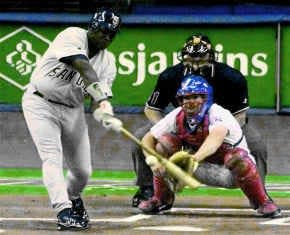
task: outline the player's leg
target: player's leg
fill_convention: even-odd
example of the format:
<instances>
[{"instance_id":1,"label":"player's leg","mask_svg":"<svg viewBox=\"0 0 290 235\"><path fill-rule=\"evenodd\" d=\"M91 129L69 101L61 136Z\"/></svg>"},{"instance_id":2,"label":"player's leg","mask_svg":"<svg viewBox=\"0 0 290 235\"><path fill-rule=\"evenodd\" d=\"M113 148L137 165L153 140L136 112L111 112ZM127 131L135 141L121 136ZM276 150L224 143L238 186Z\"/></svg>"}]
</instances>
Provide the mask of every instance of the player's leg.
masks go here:
<instances>
[{"instance_id":1,"label":"player's leg","mask_svg":"<svg viewBox=\"0 0 290 235\"><path fill-rule=\"evenodd\" d=\"M87 183L92 172L91 159L89 138L88 133L88 129L85 118L83 107L78 107L80 108L69 109L65 111L64 116L62 138L63 147L65 155L65 159L68 167L67 180L68 190L70 198L76 198L80 196L80 194L87 184Z\"/></svg>"},{"instance_id":2,"label":"player's leg","mask_svg":"<svg viewBox=\"0 0 290 235\"><path fill-rule=\"evenodd\" d=\"M265 141L265 140L257 130L249 123L243 127L243 131L246 137L249 149L250 149L252 155L254 156L259 173L264 184L265 182L265 178L267 174L267 147Z\"/></svg>"},{"instance_id":3,"label":"player's leg","mask_svg":"<svg viewBox=\"0 0 290 235\"><path fill-rule=\"evenodd\" d=\"M164 210L168 210L172 208L175 199L175 195L173 191L171 189L169 185L167 180L165 179L166 175L163 175L157 172L155 172L153 178L154 193L152 197L147 200L143 200L139 203L138 207L142 212L147 213L157 213Z\"/></svg>"},{"instance_id":4,"label":"player's leg","mask_svg":"<svg viewBox=\"0 0 290 235\"><path fill-rule=\"evenodd\" d=\"M197 179L204 184L211 186L221 187L228 188L233 188L237 187L234 179L230 171L225 167L220 165L204 162L200 163L197 169L194 174ZM133 160L135 156L135 161L134 166L138 176L137 179L137 185L143 186L141 188L150 188L150 194L145 194L143 189L143 195L139 189L133 198L133 202L132 205L137 207L140 202L148 199L148 196L153 195L153 191L151 191L153 187L151 182L153 182L152 176L152 172L149 166L145 163L145 158L140 147L135 145L135 151L133 151ZM138 130L140 137L140 132L144 135L148 131L144 128Z\"/></svg>"},{"instance_id":5,"label":"player's leg","mask_svg":"<svg viewBox=\"0 0 290 235\"><path fill-rule=\"evenodd\" d=\"M200 182L206 185L210 186L228 188L236 188L237 186L234 178L232 173L229 169L222 165L219 165L206 162L200 162L196 170L193 174L194 177Z\"/></svg>"},{"instance_id":6,"label":"player's leg","mask_svg":"<svg viewBox=\"0 0 290 235\"><path fill-rule=\"evenodd\" d=\"M43 181L48 191L51 203L57 214L57 228L60 230L70 229L68 230L79 230L84 228L84 222L73 216L72 203L69 198L63 172L63 156L61 140L61 126L58 115L60 114L58 107L49 103L41 98L32 94L26 93L23 97L22 108L23 106L23 111L27 125L37 149L42 162Z\"/></svg>"},{"instance_id":7,"label":"player's leg","mask_svg":"<svg viewBox=\"0 0 290 235\"><path fill-rule=\"evenodd\" d=\"M134 143L132 143L131 148L132 158L133 160L134 170L136 174L137 179L136 180L136 185L139 187L132 199L132 205L133 207L137 207L142 200L146 200L152 197L153 195L153 175L151 170L149 166L146 164L144 155L140 146ZM147 124L147 125L138 129L134 134L138 139L141 139L150 128L152 126L151 124Z\"/></svg>"},{"instance_id":8,"label":"player's leg","mask_svg":"<svg viewBox=\"0 0 290 235\"><path fill-rule=\"evenodd\" d=\"M84 206L84 203L81 197L81 193L87 184L90 176L92 172L91 160L90 147L87 124L86 123L84 112L82 106L78 109L74 109L68 110L64 113L65 117L62 140L64 152L65 159L68 167L67 178L67 188L69 197L72 201L73 205L73 211L74 215L78 216L82 219L88 224L89 218Z\"/></svg>"},{"instance_id":9,"label":"player's leg","mask_svg":"<svg viewBox=\"0 0 290 235\"><path fill-rule=\"evenodd\" d=\"M61 140L61 128L58 120L57 113L45 100L32 94L24 94L22 105L25 119L29 130L42 162L43 182L47 189L53 208L58 212L66 208L71 208L71 202L68 197L65 180L63 174L63 158Z\"/></svg>"},{"instance_id":10,"label":"player's leg","mask_svg":"<svg viewBox=\"0 0 290 235\"><path fill-rule=\"evenodd\" d=\"M239 148L235 148L229 151L224 157L224 162L227 168L232 171L232 173L237 183L248 198L250 202L254 209L258 209L258 213L260 213L265 217L276 217L281 215L281 210L277 207L273 201L268 195L260 177L256 166L254 162L245 150Z\"/></svg>"}]
</instances>

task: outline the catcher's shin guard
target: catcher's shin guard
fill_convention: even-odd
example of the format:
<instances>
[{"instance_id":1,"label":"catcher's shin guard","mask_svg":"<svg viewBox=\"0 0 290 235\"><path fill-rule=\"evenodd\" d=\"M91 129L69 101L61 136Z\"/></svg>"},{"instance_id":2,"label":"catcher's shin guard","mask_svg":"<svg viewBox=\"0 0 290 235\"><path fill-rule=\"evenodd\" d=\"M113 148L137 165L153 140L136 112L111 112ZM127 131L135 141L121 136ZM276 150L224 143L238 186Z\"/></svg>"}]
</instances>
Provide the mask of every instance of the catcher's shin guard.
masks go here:
<instances>
[{"instance_id":1,"label":"catcher's shin guard","mask_svg":"<svg viewBox=\"0 0 290 235\"><path fill-rule=\"evenodd\" d=\"M174 192L172 192L162 177L158 176L154 176L153 179L154 191L154 195L148 200L147 201L143 201L139 204L138 208L145 213L157 213L164 210L168 210L171 209L175 199Z\"/></svg>"},{"instance_id":2,"label":"catcher's shin guard","mask_svg":"<svg viewBox=\"0 0 290 235\"><path fill-rule=\"evenodd\" d=\"M237 148L225 155L225 163L228 168L232 171L234 176L237 183L248 198L250 202L254 209L258 209L259 208L258 212L262 214L266 217L274 217L279 214L280 216L280 210L273 202L267 194L264 186L254 163L249 157L246 151L242 149ZM262 209L265 208L265 210Z\"/></svg>"}]
</instances>

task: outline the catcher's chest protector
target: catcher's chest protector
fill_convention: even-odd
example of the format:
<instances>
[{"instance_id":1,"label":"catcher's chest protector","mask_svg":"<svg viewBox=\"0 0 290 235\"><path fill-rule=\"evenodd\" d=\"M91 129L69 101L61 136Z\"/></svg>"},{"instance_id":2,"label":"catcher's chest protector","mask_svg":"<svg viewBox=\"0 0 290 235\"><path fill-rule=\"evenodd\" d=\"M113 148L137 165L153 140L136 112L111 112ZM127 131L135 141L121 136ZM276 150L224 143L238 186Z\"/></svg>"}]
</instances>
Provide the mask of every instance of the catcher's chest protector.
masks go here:
<instances>
[{"instance_id":1,"label":"catcher's chest protector","mask_svg":"<svg viewBox=\"0 0 290 235\"><path fill-rule=\"evenodd\" d=\"M193 133L189 133L191 132L185 127L186 120L184 111L180 111L176 118L177 130L177 134L180 139L184 142L190 145L192 148L197 150L201 145L202 144L209 133L209 120L208 115L205 115L204 120L201 122Z\"/></svg>"}]
</instances>

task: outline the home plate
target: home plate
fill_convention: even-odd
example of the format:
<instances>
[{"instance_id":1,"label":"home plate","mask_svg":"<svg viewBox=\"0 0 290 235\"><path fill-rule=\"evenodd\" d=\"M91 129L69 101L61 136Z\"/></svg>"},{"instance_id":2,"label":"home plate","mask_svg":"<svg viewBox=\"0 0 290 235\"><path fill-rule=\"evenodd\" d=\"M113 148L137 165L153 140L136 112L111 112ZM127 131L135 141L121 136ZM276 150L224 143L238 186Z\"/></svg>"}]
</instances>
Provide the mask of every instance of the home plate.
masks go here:
<instances>
[{"instance_id":1,"label":"home plate","mask_svg":"<svg viewBox=\"0 0 290 235\"><path fill-rule=\"evenodd\" d=\"M149 230L166 231L189 232L194 232L208 231L207 229L199 228L200 227L186 226L145 226L147 227L143 226L145 227L137 227L133 229L138 230Z\"/></svg>"}]
</instances>

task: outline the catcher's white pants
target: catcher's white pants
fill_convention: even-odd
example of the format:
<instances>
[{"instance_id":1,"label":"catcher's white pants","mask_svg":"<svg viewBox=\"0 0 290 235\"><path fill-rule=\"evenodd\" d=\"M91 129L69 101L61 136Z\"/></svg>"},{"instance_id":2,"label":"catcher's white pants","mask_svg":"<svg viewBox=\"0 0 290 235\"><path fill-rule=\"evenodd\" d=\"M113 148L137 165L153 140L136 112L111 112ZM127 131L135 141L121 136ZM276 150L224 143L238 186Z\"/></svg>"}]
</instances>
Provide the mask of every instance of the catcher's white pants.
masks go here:
<instances>
[{"instance_id":1,"label":"catcher's white pants","mask_svg":"<svg viewBox=\"0 0 290 235\"><path fill-rule=\"evenodd\" d=\"M83 104L75 108L69 108L65 106L51 103L36 95L32 94L31 88L27 90L23 96L22 101L23 112L27 125L40 157L42 161L43 182L47 189L53 207L57 213L63 209L71 207L71 199L77 198L86 185L90 176L92 171L88 130L85 117ZM66 180L65 179L63 169L63 160L65 160L68 170Z\"/></svg>"}]
</instances>

